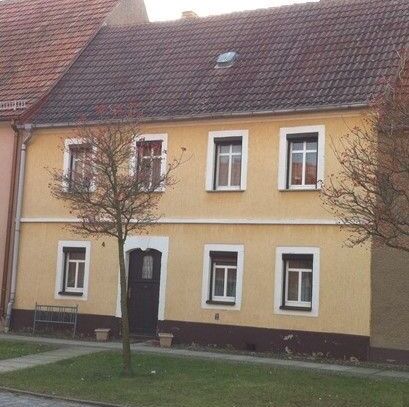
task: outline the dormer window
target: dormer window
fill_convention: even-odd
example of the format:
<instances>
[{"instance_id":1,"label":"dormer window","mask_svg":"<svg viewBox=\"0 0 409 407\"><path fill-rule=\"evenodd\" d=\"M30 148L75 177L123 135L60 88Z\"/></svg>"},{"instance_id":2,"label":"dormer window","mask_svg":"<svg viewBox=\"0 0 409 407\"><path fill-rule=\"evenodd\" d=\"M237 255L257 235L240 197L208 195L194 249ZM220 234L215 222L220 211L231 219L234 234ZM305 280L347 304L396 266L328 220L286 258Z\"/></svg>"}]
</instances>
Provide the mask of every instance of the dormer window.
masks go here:
<instances>
[{"instance_id":1,"label":"dormer window","mask_svg":"<svg viewBox=\"0 0 409 407\"><path fill-rule=\"evenodd\" d=\"M217 68L228 68L232 66L234 64L238 57L238 53L234 51L230 51L219 55L217 59L216 69Z\"/></svg>"}]
</instances>

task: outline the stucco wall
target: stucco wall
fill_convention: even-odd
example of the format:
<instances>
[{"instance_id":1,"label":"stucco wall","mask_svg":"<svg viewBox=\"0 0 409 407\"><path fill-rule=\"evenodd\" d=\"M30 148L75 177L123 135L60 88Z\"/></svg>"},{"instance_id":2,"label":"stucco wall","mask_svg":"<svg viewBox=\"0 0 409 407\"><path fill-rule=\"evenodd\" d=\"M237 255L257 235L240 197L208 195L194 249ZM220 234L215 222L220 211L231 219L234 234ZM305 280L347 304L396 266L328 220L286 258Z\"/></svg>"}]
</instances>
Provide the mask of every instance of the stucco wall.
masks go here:
<instances>
[{"instance_id":1,"label":"stucco wall","mask_svg":"<svg viewBox=\"0 0 409 407\"><path fill-rule=\"evenodd\" d=\"M168 153L171 158L179 155L181 146L187 148L186 157L190 157L189 161L177 170L175 175L180 182L164 194L160 211L165 217L178 218L198 218L269 219L319 218L328 220L329 214L323 209L318 192L279 192L278 184L279 131L281 127L320 125L324 124L326 128L325 175L335 172L338 167L331 148L331 137L336 144L340 136L348 132L348 128L360 123L360 116L344 113L332 113L325 115L286 116L248 120L214 121L164 124L142 128L145 133L168 133ZM23 217L71 217L60 201L50 198L48 186L50 179L47 169L62 169L63 163L62 145L65 137L75 137L75 132L64 129L52 129L48 130L36 130L28 152ZM209 131L230 130L243 130L249 130L247 191L243 192L224 192L210 193L205 191L206 163L208 136Z\"/></svg>"},{"instance_id":2,"label":"stucco wall","mask_svg":"<svg viewBox=\"0 0 409 407\"><path fill-rule=\"evenodd\" d=\"M292 225L237 225L207 224L211 222L224 219L259 220L313 220L324 223L332 218L323 208L317 191L280 192L278 188L279 132L281 127L326 125L325 174L337 172L337 165L330 146L331 137L335 143L351 127L360 123L362 117L355 113L336 113L330 113L250 119L220 120L161 124L143 127L144 133L168 133L168 159L179 154L180 148L185 147L190 160L174 174L180 180L177 185L164 193L160 211L166 218L202 219L204 224L173 224L155 226L150 234L169 237L169 256L166 298L165 319L284 329L369 335L370 299L370 252L362 248L348 249L343 247L345 236L338 226L325 224L312 226ZM32 309L36 301L48 304L57 303L79 303L81 313L107 315L116 315L118 277L114 242L108 239L92 242L90 282L87 301L54 300L56 271L57 245L59 240L82 240L66 230L61 222L72 217L62 203L50 197L48 186L50 179L48 169L61 169L63 164L62 146L66 137L75 137L75 132L64 129L36 130L28 151L23 212L23 222L16 309ZM273 314L275 253L276 246L315 246L321 249L320 311L317 318ZM204 244L243 244L245 249L242 307L240 311L205 310L201 307ZM207 143L209 131L249 130L247 191L242 192L205 192ZM215 320L216 311L221 318Z\"/></svg>"},{"instance_id":3,"label":"stucco wall","mask_svg":"<svg viewBox=\"0 0 409 407\"><path fill-rule=\"evenodd\" d=\"M342 248L341 243L345 237L337 226L263 226L247 225L243 226L211 225L161 225L154 228L152 235L169 237L169 254L166 293L165 319L170 320L225 324L295 330L369 335L370 279L369 273L370 259L366 252L361 249ZM21 256L17 286L16 309L33 309L35 302L50 304L79 304L81 314L115 315L117 303L118 272L115 242L109 239L93 240L91 246L91 266L87 301L54 299L57 261L57 245L59 240L81 240L59 224L24 224L22 232ZM320 308L318 318L273 314L274 293L275 247L290 246L317 246L321 249L320 286ZM209 310L201 308L203 264L203 250L205 244L244 244L244 259L243 292L241 310ZM215 313L219 313L220 319L215 321Z\"/></svg>"},{"instance_id":4,"label":"stucco wall","mask_svg":"<svg viewBox=\"0 0 409 407\"><path fill-rule=\"evenodd\" d=\"M409 351L409 303L408 299L409 287L409 254L389 248L374 246L372 258L372 277L371 281L372 293L371 330L371 346L377 348L382 348L404 350Z\"/></svg>"},{"instance_id":5,"label":"stucco wall","mask_svg":"<svg viewBox=\"0 0 409 407\"><path fill-rule=\"evenodd\" d=\"M0 122L0 273L3 273L4 258L5 254L6 236L8 216L9 207L10 189L13 157L14 133L9 122Z\"/></svg>"}]
</instances>

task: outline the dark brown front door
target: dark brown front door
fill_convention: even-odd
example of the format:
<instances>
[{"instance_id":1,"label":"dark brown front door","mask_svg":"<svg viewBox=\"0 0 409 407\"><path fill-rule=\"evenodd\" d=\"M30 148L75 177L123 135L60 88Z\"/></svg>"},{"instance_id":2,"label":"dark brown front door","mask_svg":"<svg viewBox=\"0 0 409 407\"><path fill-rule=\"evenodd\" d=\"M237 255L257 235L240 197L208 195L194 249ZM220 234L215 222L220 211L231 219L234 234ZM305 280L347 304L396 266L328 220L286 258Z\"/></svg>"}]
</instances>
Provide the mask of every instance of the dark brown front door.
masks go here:
<instances>
[{"instance_id":1,"label":"dark brown front door","mask_svg":"<svg viewBox=\"0 0 409 407\"><path fill-rule=\"evenodd\" d=\"M154 250L143 251L139 249L131 252L129 262L129 310L130 330L132 334L149 335L155 335L157 326L158 316L161 263L161 252Z\"/></svg>"}]
</instances>

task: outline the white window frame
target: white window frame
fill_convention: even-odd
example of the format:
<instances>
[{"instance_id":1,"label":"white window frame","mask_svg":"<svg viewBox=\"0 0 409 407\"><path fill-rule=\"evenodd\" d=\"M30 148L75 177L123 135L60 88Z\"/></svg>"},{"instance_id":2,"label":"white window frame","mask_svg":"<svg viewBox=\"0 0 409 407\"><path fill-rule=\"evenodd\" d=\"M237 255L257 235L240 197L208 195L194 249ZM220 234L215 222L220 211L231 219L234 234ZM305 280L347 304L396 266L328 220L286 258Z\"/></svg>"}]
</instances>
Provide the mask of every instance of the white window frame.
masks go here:
<instances>
[{"instance_id":1,"label":"white window frame","mask_svg":"<svg viewBox=\"0 0 409 407\"><path fill-rule=\"evenodd\" d=\"M201 304L203 309L233 310L237 311L241 309L243 276L244 270L244 245L209 244L204 245L202 293L202 299ZM216 304L208 304L210 290L214 288L210 286L211 282L211 271L212 263L210 253L212 252L231 252L237 254L236 281L236 296L234 305ZM231 302L231 298L227 298L226 302ZM220 301L219 297L214 301Z\"/></svg>"},{"instance_id":2,"label":"white window frame","mask_svg":"<svg viewBox=\"0 0 409 407\"><path fill-rule=\"evenodd\" d=\"M206 183L205 185L206 191L213 192L240 191L245 191L247 187L247 178L248 156L248 130L229 130L225 131L213 131L209 132L208 139L207 159L206 166ZM219 187L215 188L216 180L216 174L215 167L219 164L215 162L216 156L216 144L219 139L225 139L227 138L241 138L242 142L241 167L241 179L240 186L226 187Z\"/></svg>"},{"instance_id":3,"label":"white window frame","mask_svg":"<svg viewBox=\"0 0 409 407\"><path fill-rule=\"evenodd\" d=\"M162 143L161 158L161 174L162 178L166 173L167 169L168 141L168 134L164 133L159 134L148 134L136 135L134 138L134 153L133 153L130 165L130 173L132 176L136 175L138 155L137 152L137 143L145 141L149 142L152 141L159 141ZM163 186L157 189L157 192L164 192L167 186L163 185Z\"/></svg>"},{"instance_id":4,"label":"white window frame","mask_svg":"<svg viewBox=\"0 0 409 407\"><path fill-rule=\"evenodd\" d=\"M66 293L83 293L84 288L82 287L83 288L78 287L78 280L79 264L84 264L84 278L85 276L86 252L85 251L85 253L84 260L71 260L67 254L65 256L65 265L64 263L65 270L65 274L64 289ZM75 282L74 287L68 287L68 279L69 263L76 263Z\"/></svg>"},{"instance_id":5,"label":"white window frame","mask_svg":"<svg viewBox=\"0 0 409 407\"><path fill-rule=\"evenodd\" d=\"M320 190L322 187L322 183L324 179L325 161L325 125L315 125L313 126L290 127L284 128L280 128L279 143L279 155L278 178L278 189L281 191L301 191L305 190L309 191L314 190ZM301 139L304 134L310 134L313 133L318 133L317 171L317 185L307 185L291 186L289 184L287 188L289 168L290 163L288 157L288 151L289 143L287 139L287 135L292 134L299 134Z\"/></svg>"},{"instance_id":6,"label":"white window frame","mask_svg":"<svg viewBox=\"0 0 409 407\"><path fill-rule=\"evenodd\" d=\"M319 299L320 277L320 249L317 247L277 247L276 250L275 275L274 298L274 314L291 315L309 317L318 317L319 313ZM283 295L284 274L287 270L283 270L283 255L313 255L313 269L311 310L300 310L302 311L287 309L282 309L281 307L283 303ZM291 306L298 306L295 304L291 304Z\"/></svg>"},{"instance_id":7,"label":"white window frame","mask_svg":"<svg viewBox=\"0 0 409 407\"><path fill-rule=\"evenodd\" d=\"M285 269L284 271L285 275L285 297L283 302L286 306L295 307L306 308L310 308L312 304L312 301L310 302L301 301L302 285L302 273L311 273L314 277L313 269L288 268L287 264L290 260L286 260ZM298 297L300 300L298 301L288 300L289 277L289 272L296 272L298 275Z\"/></svg>"},{"instance_id":8,"label":"white window frame","mask_svg":"<svg viewBox=\"0 0 409 407\"><path fill-rule=\"evenodd\" d=\"M65 139L64 143L63 166L63 173L65 180L70 174L71 151L70 147L73 145L77 145L79 146L83 144L87 144L87 141L85 139L77 138L71 138L69 139ZM69 183L64 180L62 187L64 192L69 192ZM95 184L95 180L92 180L90 188L91 192L95 191L96 186Z\"/></svg>"},{"instance_id":9,"label":"white window frame","mask_svg":"<svg viewBox=\"0 0 409 407\"><path fill-rule=\"evenodd\" d=\"M212 269L213 277L213 281L211 289L212 293L212 299L215 301L227 302L231 302L232 303L236 301L236 295L235 297L227 296L227 288L228 274L229 270L235 270L236 274L236 288L237 286L237 264L236 266L228 265L222 265L215 263L213 263L213 271ZM215 295L215 285L216 277L215 279L216 272L216 268L220 269L224 269L224 294L223 296L219 296Z\"/></svg>"},{"instance_id":10,"label":"white window frame","mask_svg":"<svg viewBox=\"0 0 409 407\"><path fill-rule=\"evenodd\" d=\"M56 276L55 291L55 299L62 300L77 300L86 301L88 298L89 274L90 269L91 249L91 241L58 241L57 258ZM63 284L64 273L65 261L64 248L85 248L84 286L83 289L77 291L71 288L67 291L68 295L59 294L62 290ZM76 292L82 292L82 296L70 296L69 293L74 293Z\"/></svg>"}]
</instances>

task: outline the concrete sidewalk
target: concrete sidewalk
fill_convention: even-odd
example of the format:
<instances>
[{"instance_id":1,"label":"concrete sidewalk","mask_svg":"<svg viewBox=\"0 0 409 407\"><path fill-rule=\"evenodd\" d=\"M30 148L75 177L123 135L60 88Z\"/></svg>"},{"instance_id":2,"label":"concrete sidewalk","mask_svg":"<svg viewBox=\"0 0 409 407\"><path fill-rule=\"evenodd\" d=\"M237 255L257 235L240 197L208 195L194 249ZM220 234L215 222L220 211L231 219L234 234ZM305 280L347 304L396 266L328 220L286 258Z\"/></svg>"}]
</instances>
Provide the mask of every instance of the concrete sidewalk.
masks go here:
<instances>
[{"instance_id":1,"label":"concrete sidewalk","mask_svg":"<svg viewBox=\"0 0 409 407\"><path fill-rule=\"evenodd\" d=\"M65 346L59 349L25 356L11 359L0 360L0 374L37 366L53 363L63 360L85 355L100 351L100 349L87 347L82 347L78 346L70 347Z\"/></svg>"},{"instance_id":2,"label":"concrete sidewalk","mask_svg":"<svg viewBox=\"0 0 409 407\"><path fill-rule=\"evenodd\" d=\"M354 376L379 379L392 379L409 381L409 371L397 371L375 367L366 367L350 366L293 360L282 359L216 352L195 351L180 349L164 349L152 346L146 343L138 343L131 346L132 350L139 353L163 354L170 356L194 358L243 363L250 363L276 367L292 368L326 373L352 375ZM60 352L72 352L76 348L84 354L105 350L121 350L121 343L115 342L100 343L87 341L67 340L51 338L37 337L32 337L9 334L0 334L0 340L6 340L53 344L61 347ZM35 355L40 357L51 352ZM67 357L75 357L70 355Z\"/></svg>"}]
</instances>

